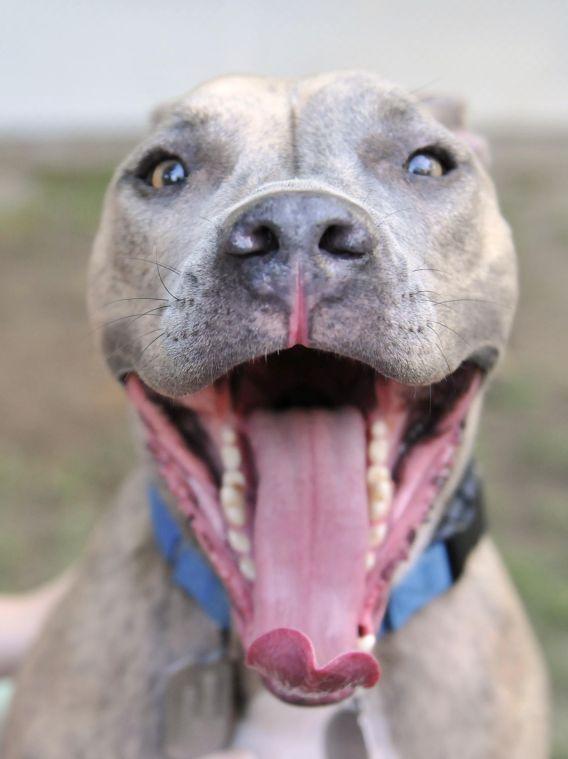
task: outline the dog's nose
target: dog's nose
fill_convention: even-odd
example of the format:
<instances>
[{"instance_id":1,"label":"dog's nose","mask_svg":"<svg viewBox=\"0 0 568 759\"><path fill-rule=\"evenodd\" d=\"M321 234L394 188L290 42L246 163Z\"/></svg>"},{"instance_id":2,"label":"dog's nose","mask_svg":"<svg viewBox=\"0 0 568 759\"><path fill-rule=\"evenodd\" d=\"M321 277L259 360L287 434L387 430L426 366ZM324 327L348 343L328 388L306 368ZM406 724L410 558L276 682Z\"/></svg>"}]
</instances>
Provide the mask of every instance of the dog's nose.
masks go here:
<instances>
[{"instance_id":1,"label":"dog's nose","mask_svg":"<svg viewBox=\"0 0 568 759\"><path fill-rule=\"evenodd\" d=\"M283 192L268 196L250 205L229 222L229 230L223 246L224 252L232 256L242 257L267 256L280 251L284 253L301 252L307 254L317 253L350 259L356 259L371 255L376 246L376 239L369 219L364 218L364 213L347 200L325 193L296 192Z\"/></svg>"}]
</instances>

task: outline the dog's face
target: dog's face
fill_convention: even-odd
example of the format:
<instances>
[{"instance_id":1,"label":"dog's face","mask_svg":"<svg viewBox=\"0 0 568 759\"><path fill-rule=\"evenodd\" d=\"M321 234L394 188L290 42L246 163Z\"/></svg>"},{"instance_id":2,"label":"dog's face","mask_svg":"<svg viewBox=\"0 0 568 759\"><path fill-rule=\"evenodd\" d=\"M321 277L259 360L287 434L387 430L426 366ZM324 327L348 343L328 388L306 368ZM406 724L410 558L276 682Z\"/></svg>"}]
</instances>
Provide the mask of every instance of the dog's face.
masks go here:
<instances>
[{"instance_id":1,"label":"dog's face","mask_svg":"<svg viewBox=\"0 0 568 759\"><path fill-rule=\"evenodd\" d=\"M392 582L428 537L448 490L462 469L486 376L504 347L517 298L514 251L488 176L469 145L433 118L424 105L369 73L339 73L298 82L243 78L216 79L157 112L153 133L118 169L109 191L91 268L90 306L109 365L125 385L144 422L150 448L181 510L190 517L197 539L227 587L248 662L279 697L302 703L324 703L347 697L357 685L371 686L378 678L377 662L365 648L380 624Z\"/></svg>"}]
</instances>

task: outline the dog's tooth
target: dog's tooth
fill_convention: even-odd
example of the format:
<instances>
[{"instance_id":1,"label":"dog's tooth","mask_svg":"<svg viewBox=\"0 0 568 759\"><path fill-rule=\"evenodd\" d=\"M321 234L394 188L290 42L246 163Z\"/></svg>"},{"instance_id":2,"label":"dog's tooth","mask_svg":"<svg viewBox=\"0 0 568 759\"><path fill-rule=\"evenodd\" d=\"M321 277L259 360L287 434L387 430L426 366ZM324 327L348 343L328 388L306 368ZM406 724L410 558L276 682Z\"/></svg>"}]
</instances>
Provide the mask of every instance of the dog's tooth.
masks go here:
<instances>
[{"instance_id":1,"label":"dog's tooth","mask_svg":"<svg viewBox=\"0 0 568 759\"><path fill-rule=\"evenodd\" d=\"M370 633L363 636L359 637L357 643L359 650L366 653L370 653L373 649L376 643L376 635Z\"/></svg>"},{"instance_id":2,"label":"dog's tooth","mask_svg":"<svg viewBox=\"0 0 568 759\"><path fill-rule=\"evenodd\" d=\"M222 486L220 493L220 499L224 514L231 525L242 526L246 523L246 517L245 500L243 492L230 486Z\"/></svg>"},{"instance_id":3,"label":"dog's tooth","mask_svg":"<svg viewBox=\"0 0 568 759\"><path fill-rule=\"evenodd\" d=\"M371 525L369 535L369 542L372 547L376 547L380 545L384 540L386 536L387 532L387 526L385 522L379 522L379 523Z\"/></svg>"},{"instance_id":4,"label":"dog's tooth","mask_svg":"<svg viewBox=\"0 0 568 759\"><path fill-rule=\"evenodd\" d=\"M239 469L242 462L242 458L240 450L236 445L223 445L221 448L221 457L225 470L234 471Z\"/></svg>"},{"instance_id":5,"label":"dog's tooth","mask_svg":"<svg viewBox=\"0 0 568 759\"><path fill-rule=\"evenodd\" d=\"M383 519L389 514L390 508L390 503L389 501L371 496L369 503L369 517L372 522Z\"/></svg>"},{"instance_id":6,"label":"dog's tooth","mask_svg":"<svg viewBox=\"0 0 568 759\"><path fill-rule=\"evenodd\" d=\"M243 527L246 523L246 512L244 507L232 506L226 506L223 510L227 520L229 524L239 527Z\"/></svg>"},{"instance_id":7,"label":"dog's tooth","mask_svg":"<svg viewBox=\"0 0 568 759\"><path fill-rule=\"evenodd\" d=\"M221 438L222 442L226 445L235 445L237 442L237 434L234 428L227 425L222 428L221 433Z\"/></svg>"},{"instance_id":8,"label":"dog's tooth","mask_svg":"<svg viewBox=\"0 0 568 759\"><path fill-rule=\"evenodd\" d=\"M365 560L365 564L367 571L371 570L374 566L376 562L376 558L374 553L373 551L369 551L366 555Z\"/></svg>"},{"instance_id":9,"label":"dog's tooth","mask_svg":"<svg viewBox=\"0 0 568 759\"><path fill-rule=\"evenodd\" d=\"M388 479L378 481L374 482L369 485L369 491L371 500L380 500L385 501L388 505L392 501L393 491L393 485L392 480Z\"/></svg>"},{"instance_id":10,"label":"dog's tooth","mask_svg":"<svg viewBox=\"0 0 568 759\"><path fill-rule=\"evenodd\" d=\"M368 467L367 472L367 480L370 485L374 485L375 483L379 483L391 480L391 476L390 471L386 465L382 464L375 463Z\"/></svg>"},{"instance_id":11,"label":"dog's tooth","mask_svg":"<svg viewBox=\"0 0 568 759\"><path fill-rule=\"evenodd\" d=\"M227 484L223 484L220 491L220 499L223 507L239 507L244 508L245 504L245 497L243 491Z\"/></svg>"},{"instance_id":12,"label":"dog's tooth","mask_svg":"<svg viewBox=\"0 0 568 759\"><path fill-rule=\"evenodd\" d=\"M392 501L393 495L393 483L387 468L375 466L370 468L368 472L369 486L369 515L372 522L383 518L388 515Z\"/></svg>"},{"instance_id":13,"label":"dog's tooth","mask_svg":"<svg viewBox=\"0 0 568 759\"><path fill-rule=\"evenodd\" d=\"M388 428L384 420L378 420L374 421L371 427L371 435L373 439L379 440L388 439Z\"/></svg>"},{"instance_id":14,"label":"dog's tooth","mask_svg":"<svg viewBox=\"0 0 568 759\"><path fill-rule=\"evenodd\" d=\"M223 473L222 482L223 486L229 486L236 489L243 490L246 488L246 480L244 475L241 471L237 469L238 470L227 471Z\"/></svg>"},{"instance_id":15,"label":"dog's tooth","mask_svg":"<svg viewBox=\"0 0 568 759\"><path fill-rule=\"evenodd\" d=\"M239 564L239 568L244 577L248 580L252 582L256 576L255 565L253 561L250 557L246 556L240 559Z\"/></svg>"},{"instance_id":16,"label":"dog's tooth","mask_svg":"<svg viewBox=\"0 0 568 759\"><path fill-rule=\"evenodd\" d=\"M372 439L369 444L368 449L368 454L371 464L378 465L385 465L388 457L388 441L385 439Z\"/></svg>"},{"instance_id":17,"label":"dog's tooth","mask_svg":"<svg viewBox=\"0 0 568 759\"><path fill-rule=\"evenodd\" d=\"M249 539L247 535L240 531L229 529L227 537L229 543L234 550L240 553L246 553L250 551L251 544Z\"/></svg>"}]
</instances>

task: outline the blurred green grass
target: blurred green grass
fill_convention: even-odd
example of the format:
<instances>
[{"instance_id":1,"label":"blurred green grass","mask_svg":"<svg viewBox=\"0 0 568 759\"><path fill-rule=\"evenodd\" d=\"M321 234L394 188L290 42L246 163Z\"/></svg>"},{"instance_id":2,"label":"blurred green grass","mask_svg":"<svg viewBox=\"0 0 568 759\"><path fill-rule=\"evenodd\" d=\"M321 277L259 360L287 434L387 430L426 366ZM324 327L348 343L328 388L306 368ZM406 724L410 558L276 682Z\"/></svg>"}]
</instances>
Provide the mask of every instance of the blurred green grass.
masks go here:
<instances>
[{"instance_id":1,"label":"blurred green grass","mask_svg":"<svg viewBox=\"0 0 568 759\"><path fill-rule=\"evenodd\" d=\"M95 335L86 322L85 307L86 264L100 212L103 193L112 173L110 167L83 170L27 167L29 191L20 206L0 211L0 248L5 274L0 284L0 324L5 363L9 370L0 376L3 421L0 439L0 512L4 529L0 533L0 588L20 591L64 569L79 552L100 508L109 501L134 458L120 391L114 386L94 348Z\"/></svg>"},{"instance_id":2,"label":"blurred green grass","mask_svg":"<svg viewBox=\"0 0 568 759\"><path fill-rule=\"evenodd\" d=\"M31 190L18 208L0 209L0 249L5 272L0 283L0 325L4 365L9 368L0 377L3 421L0 438L0 584L2 590L25 589L59 571L79 554L99 510L108 502L134 457L121 393L108 376L93 346L93 335L86 322L84 304L85 268L110 170L110 158L79 169L44 160L13 168L25 172ZM494 139L495 173L505 214L513 226L520 256L522 299L509 355L490 391L478 448L493 530L546 653L554 692L554 759L568 759L568 555L565 547L568 534L568 353L566 349L566 284L568 280L568 216L565 205L565 178L568 174L568 139L532 136L528 139L501 136Z\"/></svg>"}]
</instances>

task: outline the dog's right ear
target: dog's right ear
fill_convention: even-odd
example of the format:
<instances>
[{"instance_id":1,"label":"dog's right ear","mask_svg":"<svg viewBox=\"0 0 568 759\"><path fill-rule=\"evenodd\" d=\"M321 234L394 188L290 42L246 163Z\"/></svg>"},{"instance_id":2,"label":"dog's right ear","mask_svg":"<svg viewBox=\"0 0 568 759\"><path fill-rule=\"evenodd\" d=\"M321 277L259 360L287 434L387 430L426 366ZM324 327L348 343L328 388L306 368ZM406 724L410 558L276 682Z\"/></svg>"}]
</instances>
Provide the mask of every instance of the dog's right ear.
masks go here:
<instances>
[{"instance_id":1,"label":"dog's right ear","mask_svg":"<svg viewBox=\"0 0 568 759\"><path fill-rule=\"evenodd\" d=\"M472 149L484 165L488 166L490 162L490 152L488 144L484 137L469 130L467 126L467 109L465 101L458 97L440 95L426 94L418 97L419 105L444 126L453 132Z\"/></svg>"},{"instance_id":2,"label":"dog's right ear","mask_svg":"<svg viewBox=\"0 0 568 759\"><path fill-rule=\"evenodd\" d=\"M171 113L175 105L179 98L172 98L157 104L151 111L149 118L149 125L151 130L155 129L166 119L167 115Z\"/></svg>"}]
</instances>

